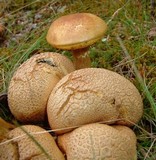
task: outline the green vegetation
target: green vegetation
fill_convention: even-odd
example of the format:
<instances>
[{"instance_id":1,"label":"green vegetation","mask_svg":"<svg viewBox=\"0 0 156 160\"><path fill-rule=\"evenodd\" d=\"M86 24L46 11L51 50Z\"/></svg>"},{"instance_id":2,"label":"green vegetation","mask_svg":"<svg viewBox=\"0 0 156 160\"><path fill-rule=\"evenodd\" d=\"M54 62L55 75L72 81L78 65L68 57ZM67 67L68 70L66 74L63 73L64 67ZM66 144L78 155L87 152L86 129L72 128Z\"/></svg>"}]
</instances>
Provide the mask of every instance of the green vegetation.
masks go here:
<instances>
[{"instance_id":1,"label":"green vegetation","mask_svg":"<svg viewBox=\"0 0 156 160\"><path fill-rule=\"evenodd\" d=\"M13 73L20 64L34 54L42 52L51 51L59 52L71 58L71 53L53 48L46 42L45 35L52 21L58 17L66 14L80 12L90 12L99 16L105 20L108 24L108 30L104 38L90 48L92 62L92 66L95 67L106 68L115 71L129 79L139 90L142 96L144 104L144 114L139 124L134 127L133 128L137 136L138 142L137 146L138 148L138 160L156 160L156 64L156 32L149 36L149 32L154 27L156 18L151 13L151 6L150 1L140 0L132 1L134 0L96 0L92 1L88 0L47 0L43 1L39 0L34 1L26 0L8 0L7 2L2 0L0 3L0 8L4 8L0 13L0 21L5 27L5 31L0 41L0 92L7 92L8 85ZM3 118L7 120L12 118L5 109L1 108L0 113Z\"/></svg>"}]
</instances>

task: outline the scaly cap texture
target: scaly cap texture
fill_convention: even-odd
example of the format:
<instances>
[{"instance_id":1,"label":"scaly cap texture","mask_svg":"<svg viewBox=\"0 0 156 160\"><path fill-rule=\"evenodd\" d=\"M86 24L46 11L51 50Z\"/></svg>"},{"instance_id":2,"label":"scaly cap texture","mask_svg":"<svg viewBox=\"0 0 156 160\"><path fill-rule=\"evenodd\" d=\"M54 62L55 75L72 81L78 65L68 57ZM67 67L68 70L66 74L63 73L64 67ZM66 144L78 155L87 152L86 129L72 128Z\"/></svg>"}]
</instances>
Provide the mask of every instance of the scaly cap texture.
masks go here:
<instances>
[{"instance_id":1,"label":"scaly cap texture","mask_svg":"<svg viewBox=\"0 0 156 160\"><path fill-rule=\"evenodd\" d=\"M52 90L56 84L62 77L71 72L74 71L74 67L72 62L66 57L58 53L46 52L47 53L43 53L35 55L30 58L19 67L11 79L8 90L8 100L10 109L12 113L19 121L26 122L35 122L42 121L45 119L46 115L46 109L47 101Z\"/></svg>"},{"instance_id":2,"label":"scaly cap texture","mask_svg":"<svg viewBox=\"0 0 156 160\"><path fill-rule=\"evenodd\" d=\"M143 113L143 106L142 99L136 87L128 80L122 76L114 72L105 69L95 68L88 68L75 71L67 75L60 80L54 88L49 98L47 107L47 111L49 123L52 129L59 129L72 126L85 124L103 121L108 124L116 123L131 126L139 121ZM64 133L69 130L63 130L56 133Z\"/></svg>"},{"instance_id":3,"label":"scaly cap texture","mask_svg":"<svg viewBox=\"0 0 156 160\"><path fill-rule=\"evenodd\" d=\"M32 136L44 149L46 151L47 155L43 152L35 142L35 141L28 136L20 127L18 127L14 129L7 134L7 139L3 140L4 143L7 140L14 138L12 141L7 143L3 144L0 145L0 159L3 160L24 160L28 159L35 160L48 160L48 155L50 160L51 157L51 160L64 160L64 157L62 153L57 146L55 140L54 142L54 138L42 128L38 126L32 125L25 125L21 127Z\"/></svg>"},{"instance_id":4,"label":"scaly cap texture","mask_svg":"<svg viewBox=\"0 0 156 160\"><path fill-rule=\"evenodd\" d=\"M71 132L63 135L59 136L58 140L58 144L62 150L63 151L64 151L66 155L68 160L137 160L136 139L136 137L133 131L129 128L125 126L111 126L103 124L89 124L78 128Z\"/></svg>"}]
</instances>

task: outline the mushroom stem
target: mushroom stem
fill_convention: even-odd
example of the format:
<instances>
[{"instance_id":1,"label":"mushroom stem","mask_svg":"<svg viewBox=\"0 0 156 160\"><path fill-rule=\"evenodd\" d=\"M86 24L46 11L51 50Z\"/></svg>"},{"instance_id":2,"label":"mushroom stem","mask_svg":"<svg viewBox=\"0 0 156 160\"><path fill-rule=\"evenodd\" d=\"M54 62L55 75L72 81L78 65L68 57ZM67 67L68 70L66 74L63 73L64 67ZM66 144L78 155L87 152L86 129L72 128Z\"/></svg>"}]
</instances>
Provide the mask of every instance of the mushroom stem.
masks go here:
<instances>
[{"instance_id":1,"label":"mushroom stem","mask_svg":"<svg viewBox=\"0 0 156 160\"><path fill-rule=\"evenodd\" d=\"M73 62L75 66L75 69L79 69L92 67L91 66L91 61L89 55L89 47L84 48L80 49L72 50L73 60Z\"/></svg>"}]
</instances>

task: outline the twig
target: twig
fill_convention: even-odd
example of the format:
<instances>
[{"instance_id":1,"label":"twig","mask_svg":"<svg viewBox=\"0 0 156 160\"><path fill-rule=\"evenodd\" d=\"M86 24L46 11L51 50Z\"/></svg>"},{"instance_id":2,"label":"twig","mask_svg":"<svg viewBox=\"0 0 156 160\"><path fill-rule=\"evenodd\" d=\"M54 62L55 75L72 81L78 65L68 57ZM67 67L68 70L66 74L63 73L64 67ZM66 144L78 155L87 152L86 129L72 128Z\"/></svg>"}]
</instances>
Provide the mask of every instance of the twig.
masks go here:
<instances>
[{"instance_id":1,"label":"twig","mask_svg":"<svg viewBox=\"0 0 156 160\"><path fill-rule=\"evenodd\" d=\"M129 53L123 43L120 37L118 36L120 35L116 35L117 40L119 43L125 55L130 62L130 63L132 67L132 69L133 69L137 79L141 86L145 94L145 95L150 103L153 111L153 113L156 119L156 105L153 98L148 89L148 88L145 83L140 74L140 73L137 68L134 61L132 61L132 59Z\"/></svg>"}]
</instances>

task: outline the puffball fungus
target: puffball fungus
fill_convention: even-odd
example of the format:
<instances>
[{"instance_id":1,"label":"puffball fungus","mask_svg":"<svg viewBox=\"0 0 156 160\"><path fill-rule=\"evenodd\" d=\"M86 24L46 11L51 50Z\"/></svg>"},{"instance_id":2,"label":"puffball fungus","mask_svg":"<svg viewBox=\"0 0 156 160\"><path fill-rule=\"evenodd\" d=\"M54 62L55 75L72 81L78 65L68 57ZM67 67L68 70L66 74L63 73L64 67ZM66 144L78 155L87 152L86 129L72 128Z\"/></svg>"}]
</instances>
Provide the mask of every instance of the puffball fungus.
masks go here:
<instances>
[{"instance_id":1,"label":"puffball fungus","mask_svg":"<svg viewBox=\"0 0 156 160\"><path fill-rule=\"evenodd\" d=\"M23 125L25 126L18 127L10 131L6 136L7 138L2 141L4 142L0 144L0 159L3 160L24 160L28 159L35 160L47 160L51 158L51 160L65 160L63 155L62 153L57 146L55 141L53 137L42 128L38 126L32 125ZM31 137L27 134L23 131L25 131L31 135L32 137ZM42 149L43 147L46 154L43 151L40 147L41 145ZM10 140L8 143L7 140ZM22 127L23 129L20 128Z\"/></svg>"},{"instance_id":2,"label":"puffball fungus","mask_svg":"<svg viewBox=\"0 0 156 160\"><path fill-rule=\"evenodd\" d=\"M128 80L122 76L117 73L105 69L95 68L87 68L74 71L70 73L61 79L56 85L50 95L47 106L48 121L52 129L62 129L61 131L57 131L58 135L66 132L70 130L63 130L63 128L67 127L77 126L90 123L98 122L102 121L107 124L120 124L129 126L133 125L139 121L143 113L143 106L142 99L136 87Z\"/></svg>"},{"instance_id":3,"label":"puffball fungus","mask_svg":"<svg viewBox=\"0 0 156 160\"><path fill-rule=\"evenodd\" d=\"M18 120L22 122L37 122L44 121L46 116L46 109L47 101L52 90L56 84L62 77L71 72L74 71L74 67L71 61L66 57L58 53L46 52L47 53L43 53L36 55L33 56L21 65L14 74L10 82L10 84L8 90L8 99L9 107L12 113L15 117Z\"/></svg>"},{"instance_id":4,"label":"puffball fungus","mask_svg":"<svg viewBox=\"0 0 156 160\"><path fill-rule=\"evenodd\" d=\"M95 123L97 124L90 124L80 127L69 133L59 136L58 140L58 144L60 148L66 154L67 158L67 160L137 160L136 141L136 137L133 131L129 128L125 126L115 125L116 126L111 126L103 124L99 124Z\"/></svg>"}]
</instances>

